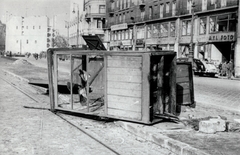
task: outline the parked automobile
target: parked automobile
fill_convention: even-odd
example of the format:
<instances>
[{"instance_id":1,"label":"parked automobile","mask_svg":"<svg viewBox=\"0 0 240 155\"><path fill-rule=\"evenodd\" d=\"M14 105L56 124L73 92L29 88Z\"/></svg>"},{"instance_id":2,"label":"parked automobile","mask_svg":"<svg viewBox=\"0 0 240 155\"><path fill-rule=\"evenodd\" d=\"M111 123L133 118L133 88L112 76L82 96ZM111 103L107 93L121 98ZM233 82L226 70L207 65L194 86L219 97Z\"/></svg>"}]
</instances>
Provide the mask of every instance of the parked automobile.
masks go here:
<instances>
[{"instance_id":1,"label":"parked automobile","mask_svg":"<svg viewBox=\"0 0 240 155\"><path fill-rule=\"evenodd\" d=\"M210 62L206 61L203 61L199 59L194 58L193 61L193 66L192 66L194 74L196 75L203 76L208 76L215 77L216 74L218 74L218 70L214 64ZM188 60L188 58L178 58L177 61L182 62L187 62Z\"/></svg>"}]
</instances>

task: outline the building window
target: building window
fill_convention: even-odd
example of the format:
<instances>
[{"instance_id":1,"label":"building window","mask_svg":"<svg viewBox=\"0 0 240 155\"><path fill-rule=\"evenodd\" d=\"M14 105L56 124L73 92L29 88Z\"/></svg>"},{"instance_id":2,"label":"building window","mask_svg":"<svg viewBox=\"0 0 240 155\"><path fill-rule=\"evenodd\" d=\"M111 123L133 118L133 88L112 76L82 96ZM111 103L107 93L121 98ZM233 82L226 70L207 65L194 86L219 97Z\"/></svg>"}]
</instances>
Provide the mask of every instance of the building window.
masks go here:
<instances>
[{"instance_id":1,"label":"building window","mask_svg":"<svg viewBox=\"0 0 240 155\"><path fill-rule=\"evenodd\" d=\"M125 12L124 14L123 12L123 16L122 19L123 17L123 22L125 22L126 18Z\"/></svg>"},{"instance_id":2,"label":"building window","mask_svg":"<svg viewBox=\"0 0 240 155\"><path fill-rule=\"evenodd\" d=\"M152 37L154 38L158 38L159 34L159 24L157 23L155 24L153 24L152 31Z\"/></svg>"},{"instance_id":3,"label":"building window","mask_svg":"<svg viewBox=\"0 0 240 155\"><path fill-rule=\"evenodd\" d=\"M175 16L176 14L176 2L175 0L172 4L172 15Z\"/></svg>"},{"instance_id":4,"label":"building window","mask_svg":"<svg viewBox=\"0 0 240 155\"><path fill-rule=\"evenodd\" d=\"M164 4L160 4L160 18L163 18L163 14Z\"/></svg>"},{"instance_id":5,"label":"building window","mask_svg":"<svg viewBox=\"0 0 240 155\"><path fill-rule=\"evenodd\" d=\"M120 10L122 10L122 0L119 0Z\"/></svg>"},{"instance_id":6,"label":"building window","mask_svg":"<svg viewBox=\"0 0 240 155\"><path fill-rule=\"evenodd\" d=\"M190 14L192 11L192 0L187 0L187 9L189 12Z\"/></svg>"},{"instance_id":7,"label":"building window","mask_svg":"<svg viewBox=\"0 0 240 155\"><path fill-rule=\"evenodd\" d=\"M167 37L168 35L169 24L167 23L162 23L164 24L160 24L160 37Z\"/></svg>"},{"instance_id":8,"label":"building window","mask_svg":"<svg viewBox=\"0 0 240 155\"><path fill-rule=\"evenodd\" d=\"M122 17L120 13L119 16L119 22L122 22Z\"/></svg>"},{"instance_id":9,"label":"building window","mask_svg":"<svg viewBox=\"0 0 240 155\"><path fill-rule=\"evenodd\" d=\"M184 36L192 34L191 33L191 20L184 20L186 21L182 21L182 35Z\"/></svg>"},{"instance_id":10,"label":"building window","mask_svg":"<svg viewBox=\"0 0 240 155\"><path fill-rule=\"evenodd\" d=\"M119 0L116 0L116 6L118 9L119 5Z\"/></svg>"},{"instance_id":11,"label":"building window","mask_svg":"<svg viewBox=\"0 0 240 155\"><path fill-rule=\"evenodd\" d=\"M125 38L126 40L129 39L129 30L126 30L125 33Z\"/></svg>"},{"instance_id":12,"label":"building window","mask_svg":"<svg viewBox=\"0 0 240 155\"><path fill-rule=\"evenodd\" d=\"M121 34L122 34L121 39L124 40L125 40L125 31L123 30Z\"/></svg>"},{"instance_id":13,"label":"building window","mask_svg":"<svg viewBox=\"0 0 240 155\"><path fill-rule=\"evenodd\" d=\"M99 18L97 21L97 28L102 28L102 22Z\"/></svg>"},{"instance_id":14,"label":"building window","mask_svg":"<svg viewBox=\"0 0 240 155\"><path fill-rule=\"evenodd\" d=\"M170 36L174 37L176 32L176 23L174 22L170 22Z\"/></svg>"},{"instance_id":15,"label":"building window","mask_svg":"<svg viewBox=\"0 0 240 155\"><path fill-rule=\"evenodd\" d=\"M28 29L28 26L26 26L26 29Z\"/></svg>"},{"instance_id":16,"label":"building window","mask_svg":"<svg viewBox=\"0 0 240 155\"><path fill-rule=\"evenodd\" d=\"M129 39L132 39L133 37L133 29L129 29Z\"/></svg>"},{"instance_id":17,"label":"building window","mask_svg":"<svg viewBox=\"0 0 240 155\"><path fill-rule=\"evenodd\" d=\"M126 0L123 0L123 7L125 10L126 6Z\"/></svg>"},{"instance_id":18,"label":"building window","mask_svg":"<svg viewBox=\"0 0 240 155\"><path fill-rule=\"evenodd\" d=\"M35 40L35 44L37 44L37 40Z\"/></svg>"},{"instance_id":19,"label":"building window","mask_svg":"<svg viewBox=\"0 0 240 155\"><path fill-rule=\"evenodd\" d=\"M236 29L236 14L234 13L230 13L232 14L225 14L217 16L210 16L210 28L209 32L212 33L220 32L235 31Z\"/></svg>"},{"instance_id":20,"label":"building window","mask_svg":"<svg viewBox=\"0 0 240 155\"><path fill-rule=\"evenodd\" d=\"M200 30L199 34L206 34L206 31L207 19L205 16L204 18L200 18L200 27L199 32Z\"/></svg>"},{"instance_id":21,"label":"building window","mask_svg":"<svg viewBox=\"0 0 240 155\"><path fill-rule=\"evenodd\" d=\"M105 5L99 5L99 13L103 13L102 14L106 13Z\"/></svg>"},{"instance_id":22,"label":"building window","mask_svg":"<svg viewBox=\"0 0 240 155\"><path fill-rule=\"evenodd\" d=\"M41 29L41 26L39 26L39 29Z\"/></svg>"},{"instance_id":23,"label":"building window","mask_svg":"<svg viewBox=\"0 0 240 155\"><path fill-rule=\"evenodd\" d=\"M169 2L167 2L166 5L166 13L169 13L169 9L170 11L169 6Z\"/></svg>"},{"instance_id":24,"label":"building window","mask_svg":"<svg viewBox=\"0 0 240 155\"><path fill-rule=\"evenodd\" d=\"M16 26L16 29L18 29L18 26Z\"/></svg>"},{"instance_id":25,"label":"building window","mask_svg":"<svg viewBox=\"0 0 240 155\"><path fill-rule=\"evenodd\" d=\"M115 7L115 3L113 1L111 4L111 9L113 10Z\"/></svg>"},{"instance_id":26,"label":"building window","mask_svg":"<svg viewBox=\"0 0 240 155\"><path fill-rule=\"evenodd\" d=\"M145 37L149 38L152 38L152 25L147 25L147 36Z\"/></svg>"},{"instance_id":27,"label":"building window","mask_svg":"<svg viewBox=\"0 0 240 155\"><path fill-rule=\"evenodd\" d=\"M152 19L153 14L153 10L152 6L149 6L149 19Z\"/></svg>"},{"instance_id":28,"label":"building window","mask_svg":"<svg viewBox=\"0 0 240 155\"><path fill-rule=\"evenodd\" d=\"M26 44L28 44L28 40L26 40Z\"/></svg>"},{"instance_id":29,"label":"building window","mask_svg":"<svg viewBox=\"0 0 240 155\"><path fill-rule=\"evenodd\" d=\"M145 9L142 9L141 12L141 19L144 20L145 13Z\"/></svg>"},{"instance_id":30,"label":"building window","mask_svg":"<svg viewBox=\"0 0 240 155\"><path fill-rule=\"evenodd\" d=\"M221 7L226 7L227 5L227 0L221 0Z\"/></svg>"},{"instance_id":31,"label":"building window","mask_svg":"<svg viewBox=\"0 0 240 155\"><path fill-rule=\"evenodd\" d=\"M207 2L209 1L205 0L202 0L202 11L206 11L207 9Z\"/></svg>"},{"instance_id":32,"label":"building window","mask_svg":"<svg viewBox=\"0 0 240 155\"><path fill-rule=\"evenodd\" d=\"M145 34L144 27L145 26L138 26L137 29L136 39L143 39L145 35L143 34Z\"/></svg>"},{"instance_id":33,"label":"building window","mask_svg":"<svg viewBox=\"0 0 240 155\"><path fill-rule=\"evenodd\" d=\"M16 40L16 43L18 43L18 40Z\"/></svg>"},{"instance_id":34,"label":"building window","mask_svg":"<svg viewBox=\"0 0 240 155\"><path fill-rule=\"evenodd\" d=\"M33 26L33 29L35 29L35 26Z\"/></svg>"},{"instance_id":35,"label":"building window","mask_svg":"<svg viewBox=\"0 0 240 155\"><path fill-rule=\"evenodd\" d=\"M118 23L119 23L118 20L119 20L118 15L116 15L115 22Z\"/></svg>"},{"instance_id":36,"label":"building window","mask_svg":"<svg viewBox=\"0 0 240 155\"><path fill-rule=\"evenodd\" d=\"M118 39L120 42L121 38L121 31L118 31Z\"/></svg>"}]
</instances>

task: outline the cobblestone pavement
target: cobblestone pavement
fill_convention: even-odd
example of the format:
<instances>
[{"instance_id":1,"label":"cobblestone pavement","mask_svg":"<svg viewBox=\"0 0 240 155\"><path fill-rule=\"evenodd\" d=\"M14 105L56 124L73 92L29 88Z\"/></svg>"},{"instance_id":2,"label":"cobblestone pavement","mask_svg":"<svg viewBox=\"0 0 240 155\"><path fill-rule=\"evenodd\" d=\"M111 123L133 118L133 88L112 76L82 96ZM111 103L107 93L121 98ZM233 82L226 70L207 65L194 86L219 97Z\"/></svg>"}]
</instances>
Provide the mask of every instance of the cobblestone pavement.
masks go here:
<instances>
[{"instance_id":1,"label":"cobblestone pavement","mask_svg":"<svg viewBox=\"0 0 240 155\"><path fill-rule=\"evenodd\" d=\"M194 79L195 100L202 103L215 106L223 107L224 109L237 111L240 112L240 81L238 80L233 80L217 78L199 77L196 76Z\"/></svg>"}]
</instances>

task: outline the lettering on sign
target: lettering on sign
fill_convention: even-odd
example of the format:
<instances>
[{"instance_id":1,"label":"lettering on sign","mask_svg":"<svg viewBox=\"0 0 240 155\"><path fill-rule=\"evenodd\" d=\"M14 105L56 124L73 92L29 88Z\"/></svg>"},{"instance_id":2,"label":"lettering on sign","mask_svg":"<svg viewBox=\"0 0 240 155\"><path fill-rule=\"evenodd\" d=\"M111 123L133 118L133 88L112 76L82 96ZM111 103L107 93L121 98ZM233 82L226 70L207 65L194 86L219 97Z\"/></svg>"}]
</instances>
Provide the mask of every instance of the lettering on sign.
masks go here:
<instances>
[{"instance_id":1,"label":"lettering on sign","mask_svg":"<svg viewBox=\"0 0 240 155\"><path fill-rule=\"evenodd\" d=\"M127 23L122 23L124 24L112 25L111 27L111 31L120 30L127 29L128 27Z\"/></svg>"},{"instance_id":2,"label":"lettering on sign","mask_svg":"<svg viewBox=\"0 0 240 155\"><path fill-rule=\"evenodd\" d=\"M235 39L233 34L229 35L213 35L209 36L209 41L234 41L234 39Z\"/></svg>"}]
</instances>

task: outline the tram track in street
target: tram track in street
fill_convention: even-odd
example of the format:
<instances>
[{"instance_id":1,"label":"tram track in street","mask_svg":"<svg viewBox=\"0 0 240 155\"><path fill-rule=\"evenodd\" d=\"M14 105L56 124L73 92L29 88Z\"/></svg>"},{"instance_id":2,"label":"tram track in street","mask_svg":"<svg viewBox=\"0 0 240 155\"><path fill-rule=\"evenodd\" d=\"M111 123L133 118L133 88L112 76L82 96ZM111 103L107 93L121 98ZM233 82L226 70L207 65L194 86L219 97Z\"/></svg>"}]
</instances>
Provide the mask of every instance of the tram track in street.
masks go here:
<instances>
[{"instance_id":1,"label":"tram track in street","mask_svg":"<svg viewBox=\"0 0 240 155\"><path fill-rule=\"evenodd\" d=\"M68 120L62 116L61 115L60 113L56 112L52 112L54 115L59 116L57 117L61 119L71 126L75 128L79 131L83 133L98 143L112 152L117 155L121 155L117 151L95 137L88 131L83 128L79 127L72 123ZM38 99L35 98L37 97L34 97L27 92L21 88L20 88L15 84L6 80L6 79L1 76L0 75L1 80L2 80L10 85L16 89L29 98L34 101L38 103L43 103ZM45 110L51 111L50 109L42 107L32 107L24 106L24 108L34 109Z\"/></svg>"}]
</instances>

